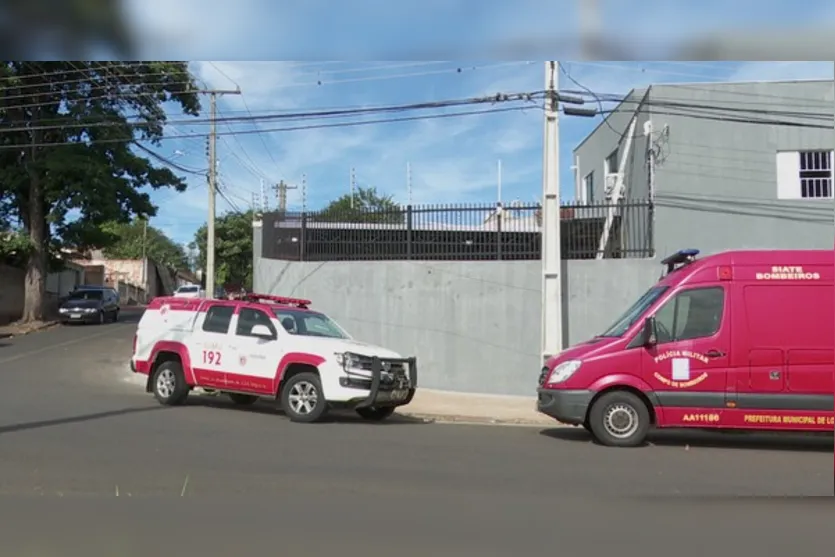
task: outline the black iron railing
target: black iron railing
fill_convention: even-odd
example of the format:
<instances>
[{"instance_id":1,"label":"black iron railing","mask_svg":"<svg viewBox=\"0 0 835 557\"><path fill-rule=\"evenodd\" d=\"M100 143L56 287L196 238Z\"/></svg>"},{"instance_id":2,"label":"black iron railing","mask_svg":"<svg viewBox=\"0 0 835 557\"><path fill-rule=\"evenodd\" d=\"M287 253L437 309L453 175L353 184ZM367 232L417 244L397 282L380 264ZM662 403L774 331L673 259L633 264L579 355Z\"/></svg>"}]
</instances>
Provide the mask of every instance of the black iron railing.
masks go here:
<instances>
[{"instance_id":1,"label":"black iron railing","mask_svg":"<svg viewBox=\"0 0 835 557\"><path fill-rule=\"evenodd\" d=\"M268 213L263 215L262 258L302 261L394 260L537 260L541 253L542 210L540 205L513 203L502 206L494 204L478 204L394 206L385 210L363 210ZM602 250L606 258L651 257L653 253L651 203L641 200L626 200L618 203L564 204L561 208L561 245L563 259L593 259Z\"/></svg>"}]
</instances>

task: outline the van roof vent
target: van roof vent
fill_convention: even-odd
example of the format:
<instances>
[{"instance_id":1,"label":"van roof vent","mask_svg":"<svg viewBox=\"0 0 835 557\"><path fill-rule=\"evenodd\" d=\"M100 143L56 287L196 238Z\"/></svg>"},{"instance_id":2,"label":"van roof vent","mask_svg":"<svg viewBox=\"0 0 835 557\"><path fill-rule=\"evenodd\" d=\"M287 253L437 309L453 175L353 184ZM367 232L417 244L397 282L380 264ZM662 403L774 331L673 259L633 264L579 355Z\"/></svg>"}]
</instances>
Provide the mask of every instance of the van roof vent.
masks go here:
<instances>
[{"instance_id":1,"label":"van roof vent","mask_svg":"<svg viewBox=\"0 0 835 557\"><path fill-rule=\"evenodd\" d=\"M682 249L667 257L661 261L661 264L666 266L666 274L672 273L674 271L695 261L698 254L700 253L698 249Z\"/></svg>"}]
</instances>

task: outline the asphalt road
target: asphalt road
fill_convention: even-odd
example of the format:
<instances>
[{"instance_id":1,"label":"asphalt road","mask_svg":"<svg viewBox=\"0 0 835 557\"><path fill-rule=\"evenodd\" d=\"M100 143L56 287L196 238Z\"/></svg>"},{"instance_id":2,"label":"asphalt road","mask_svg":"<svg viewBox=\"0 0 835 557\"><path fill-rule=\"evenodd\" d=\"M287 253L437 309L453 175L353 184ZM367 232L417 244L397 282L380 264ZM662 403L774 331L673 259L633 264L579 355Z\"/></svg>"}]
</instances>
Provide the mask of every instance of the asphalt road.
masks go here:
<instances>
[{"instance_id":1,"label":"asphalt road","mask_svg":"<svg viewBox=\"0 0 835 557\"><path fill-rule=\"evenodd\" d=\"M125 372L136 318L118 324L65 327L0 342L0 509L0 554L9 555L229 555L253 551L310 555L458 555L509 556L525 552L584 555L613 549L624 555L706 555L708 551L743 552L747 555L831 554L831 528L835 514L832 438L685 434L656 435L651 446L626 451L595 446L581 430L427 424L402 420L381 424L362 423L348 414L319 425L292 424L265 404L245 411L217 398L195 397L183 408L162 408Z\"/></svg>"}]
</instances>

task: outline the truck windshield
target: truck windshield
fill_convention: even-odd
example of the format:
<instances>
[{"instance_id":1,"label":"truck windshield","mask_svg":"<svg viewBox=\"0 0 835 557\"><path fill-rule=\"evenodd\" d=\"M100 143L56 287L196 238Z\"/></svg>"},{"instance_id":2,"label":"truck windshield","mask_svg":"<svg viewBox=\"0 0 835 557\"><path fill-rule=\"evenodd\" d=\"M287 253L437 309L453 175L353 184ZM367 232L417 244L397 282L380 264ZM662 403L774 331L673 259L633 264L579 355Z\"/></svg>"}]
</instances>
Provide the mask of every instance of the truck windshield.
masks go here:
<instances>
[{"instance_id":1,"label":"truck windshield","mask_svg":"<svg viewBox=\"0 0 835 557\"><path fill-rule=\"evenodd\" d=\"M620 317L615 322L612 326L599 336L602 337L621 337L646 311L668 288L667 286L657 286L650 289L643 295Z\"/></svg>"},{"instance_id":2,"label":"truck windshield","mask_svg":"<svg viewBox=\"0 0 835 557\"><path fill-rule=\"evenodd\" d=\"M349 339L350 337L332 320L325 315L317 312L286 309L275 309L275 315L288 333L301 335L341 339Z\"/></svg>"}]
</instances>

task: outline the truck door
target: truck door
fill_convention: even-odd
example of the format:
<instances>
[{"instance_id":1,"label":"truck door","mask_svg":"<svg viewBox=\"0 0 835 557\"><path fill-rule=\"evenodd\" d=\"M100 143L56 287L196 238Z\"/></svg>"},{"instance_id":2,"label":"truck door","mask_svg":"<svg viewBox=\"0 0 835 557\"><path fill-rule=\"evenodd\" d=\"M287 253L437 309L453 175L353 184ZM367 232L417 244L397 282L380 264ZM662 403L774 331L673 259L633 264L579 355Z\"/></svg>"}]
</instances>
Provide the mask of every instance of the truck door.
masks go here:
<instances>
[{"instance_id":1,"label":"truck door","mask_svg":"<svg viewBox=\"0 0 835 557\"><path fill-rule=\"evenodd\" d=\"M277 363L280 359L280 352L276 328L268 314L261 309L242 306L238 312L229 364L227 368L227 380L229 389L242 392L266 395L274 395L273 386ZM269 332L265 335L258 335L255 326L263 326Z\"/></svg>"},{"instance_id":2,"label":"truck door","mask_svg":"<svg viewBox=\"0 0 835 557\"><path fill-rule=\"evenodd\" d=\"M197 384L201 387L207 387L221 389L226 385L226 375L225 371L230 357L230 338L229 331L235 308L231 303L217 302L210 305L204 315L202 322L198 319L194 329L186 342L192 368Z\"/></svg>"},{"instance_id":3,"label":"truck door","mask_svg":"<svg viewBox=\"0 0 835 557\"><path fill-rule=\"evenodd\" d=\"M726 402L730 345L730 307L727 283L712 285L701 285L679 291L656 311L657 344L642 349L642 373L646 382L653 387L660 405L665 407L665 414L671 423L684 421L686 425L700 425L691 421L712 422L705 425L717 425Z\"/></svg>"}]
</instances>

